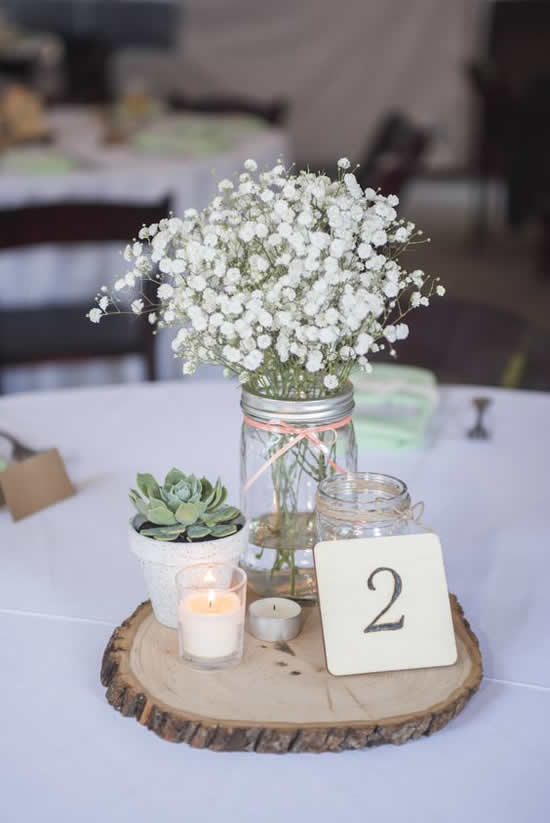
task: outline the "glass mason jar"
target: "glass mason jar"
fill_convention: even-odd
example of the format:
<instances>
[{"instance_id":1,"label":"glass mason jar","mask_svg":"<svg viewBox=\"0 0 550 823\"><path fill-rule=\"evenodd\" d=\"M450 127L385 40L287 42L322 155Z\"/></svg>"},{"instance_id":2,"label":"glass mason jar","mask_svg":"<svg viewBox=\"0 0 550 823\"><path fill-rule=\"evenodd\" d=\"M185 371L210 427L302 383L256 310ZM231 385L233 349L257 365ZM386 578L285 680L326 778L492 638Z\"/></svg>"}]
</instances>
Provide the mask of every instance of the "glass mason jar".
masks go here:
<instances>
[{"instance_id":1,"label":"glass mason jar","mask_svg":"<svg viewBox=\"0 0 550 823\"><path fill-rule=\"evenodd\" d=\"M318 541L324 541L386 536L408 533L416 526L411 508L411 500L406 484L395 477L374 473L351 473L346 475L340 474L326 479L319 485L316 502L316 524Z\"/></svg>"},{"instance_id":2,"label":"glass mason jar","mask_svg":"<svg viewBox=\"0 0 550 823\"><path fill-rule=\"evenodd\" d=\"M259 596L280 595L298 599L317 599L312 549L316 541L314 513L318 483L342 470L347 472L356 470L357 450L351 415L354 406L353 388L350 382L344 393L334 397L311 400L275 400L243 390L241 404L244 416L241 446L241 509L249 520L250 529L248 545L241 559L241 565L247 573L250 585Z\"/></svg>"}]
</instances>

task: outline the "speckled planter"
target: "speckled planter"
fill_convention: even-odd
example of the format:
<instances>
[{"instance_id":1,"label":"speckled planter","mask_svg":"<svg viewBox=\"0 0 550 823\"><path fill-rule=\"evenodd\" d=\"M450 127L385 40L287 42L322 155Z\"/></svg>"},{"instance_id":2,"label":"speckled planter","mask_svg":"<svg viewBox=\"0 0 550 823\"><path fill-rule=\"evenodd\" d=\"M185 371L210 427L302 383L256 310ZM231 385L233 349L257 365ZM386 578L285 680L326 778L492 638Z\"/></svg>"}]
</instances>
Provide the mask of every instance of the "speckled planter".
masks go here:
<instances>
[{"instance_id":1,"label":"speckled planter","mask_svg":"<svg viewBox=\"0 0 550 823\"><path fill-rule=\"evenodd\" d=\"M236 534L210 541L191 543L180 543L159 541L139 534L134 527L135 518L130 521L129 530L129 539L131 549L138 559L142 568L155 616L160 623L171 628L177 628L177 612L175 576L179 570L191 564L215 562L231 563L238 566L240 556L248 543L248 521Z\"/></svg>"}]
</instances>

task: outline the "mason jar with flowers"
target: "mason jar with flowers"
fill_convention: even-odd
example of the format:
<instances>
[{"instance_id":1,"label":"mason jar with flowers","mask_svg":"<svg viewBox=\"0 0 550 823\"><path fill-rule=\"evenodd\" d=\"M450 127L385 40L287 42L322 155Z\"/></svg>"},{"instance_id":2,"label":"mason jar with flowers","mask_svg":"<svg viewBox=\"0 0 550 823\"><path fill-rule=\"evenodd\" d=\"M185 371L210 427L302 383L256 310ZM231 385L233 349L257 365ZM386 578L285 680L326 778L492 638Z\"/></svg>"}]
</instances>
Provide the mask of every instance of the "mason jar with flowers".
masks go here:
<instances>
[{"instance_id":1,"label":"mason jar with flowers","mask_svg":"<svg viewBox=\"0 0 550 823\"><path fill-rule=\"evenodd\" d=\"M134 289L131 312L146 315L153 326L177 328L172 350L183 359L183 374L192 374L201 364L219 364L242 383L242 510L250 522L249 540L241 561L256 592L314 599L316 591L313 561L315 494L320 481L339 472L356 471L357 453L352 421L353 389L350 378L353 369L371 370L370 355L404 340L409 331L404 319L411 310L428 305L432 295L445 293L438 281L419 270L408 272L399 261L407 246L422 241L420 230L397 215L398 198L360 187L347 159L340 159L335 181L323 174L287 169L280 162L271 170L259 171L254 160L246 160L244 173L218 183L218 193L201 213L193 209L142 229L124 253L131 270L110 289L103 288L88 318L98 323L105 315L123 313L128 303L124 293Z\"/></svg>"}]
</instances>

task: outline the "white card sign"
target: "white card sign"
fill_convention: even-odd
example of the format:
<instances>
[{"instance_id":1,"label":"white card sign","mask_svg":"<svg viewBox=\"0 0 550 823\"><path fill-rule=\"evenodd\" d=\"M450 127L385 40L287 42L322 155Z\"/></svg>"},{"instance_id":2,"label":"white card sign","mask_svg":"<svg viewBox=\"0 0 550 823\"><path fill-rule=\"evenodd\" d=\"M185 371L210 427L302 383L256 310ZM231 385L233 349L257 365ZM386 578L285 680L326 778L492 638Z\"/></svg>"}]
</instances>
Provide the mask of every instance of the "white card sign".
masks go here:
<instances>
[{"instance_id":1,"label":"white card sign","mask_svg":"<svg viewBox=\"0 0 550 823\"><path fill-rule=\"evenodd\" d=\"M441 546L438 536L430 533L322 542L316 545L314 553L321 617L328 671L335 676L452 665L458 658Z\"/></svg>"}]
</instances>

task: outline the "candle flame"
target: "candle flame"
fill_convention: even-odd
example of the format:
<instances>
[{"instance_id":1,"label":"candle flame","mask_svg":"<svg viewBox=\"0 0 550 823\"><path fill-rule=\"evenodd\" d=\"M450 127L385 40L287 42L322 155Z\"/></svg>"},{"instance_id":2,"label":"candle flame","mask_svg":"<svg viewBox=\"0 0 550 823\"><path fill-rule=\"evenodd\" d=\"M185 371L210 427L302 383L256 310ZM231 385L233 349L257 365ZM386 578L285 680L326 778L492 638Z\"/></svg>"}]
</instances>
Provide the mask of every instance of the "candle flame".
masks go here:
<instances>
[{"instance_id":1,"label":"candle flame","mask_svg":"<svg viewBox=\"0 0 550 823\"><path fill-rule=\"evenodd\" d=\"M216 579L214 574L211 568L209 568L205 576L205 582L208 583L214 583Z\"/></svg>"}]
</instances>

